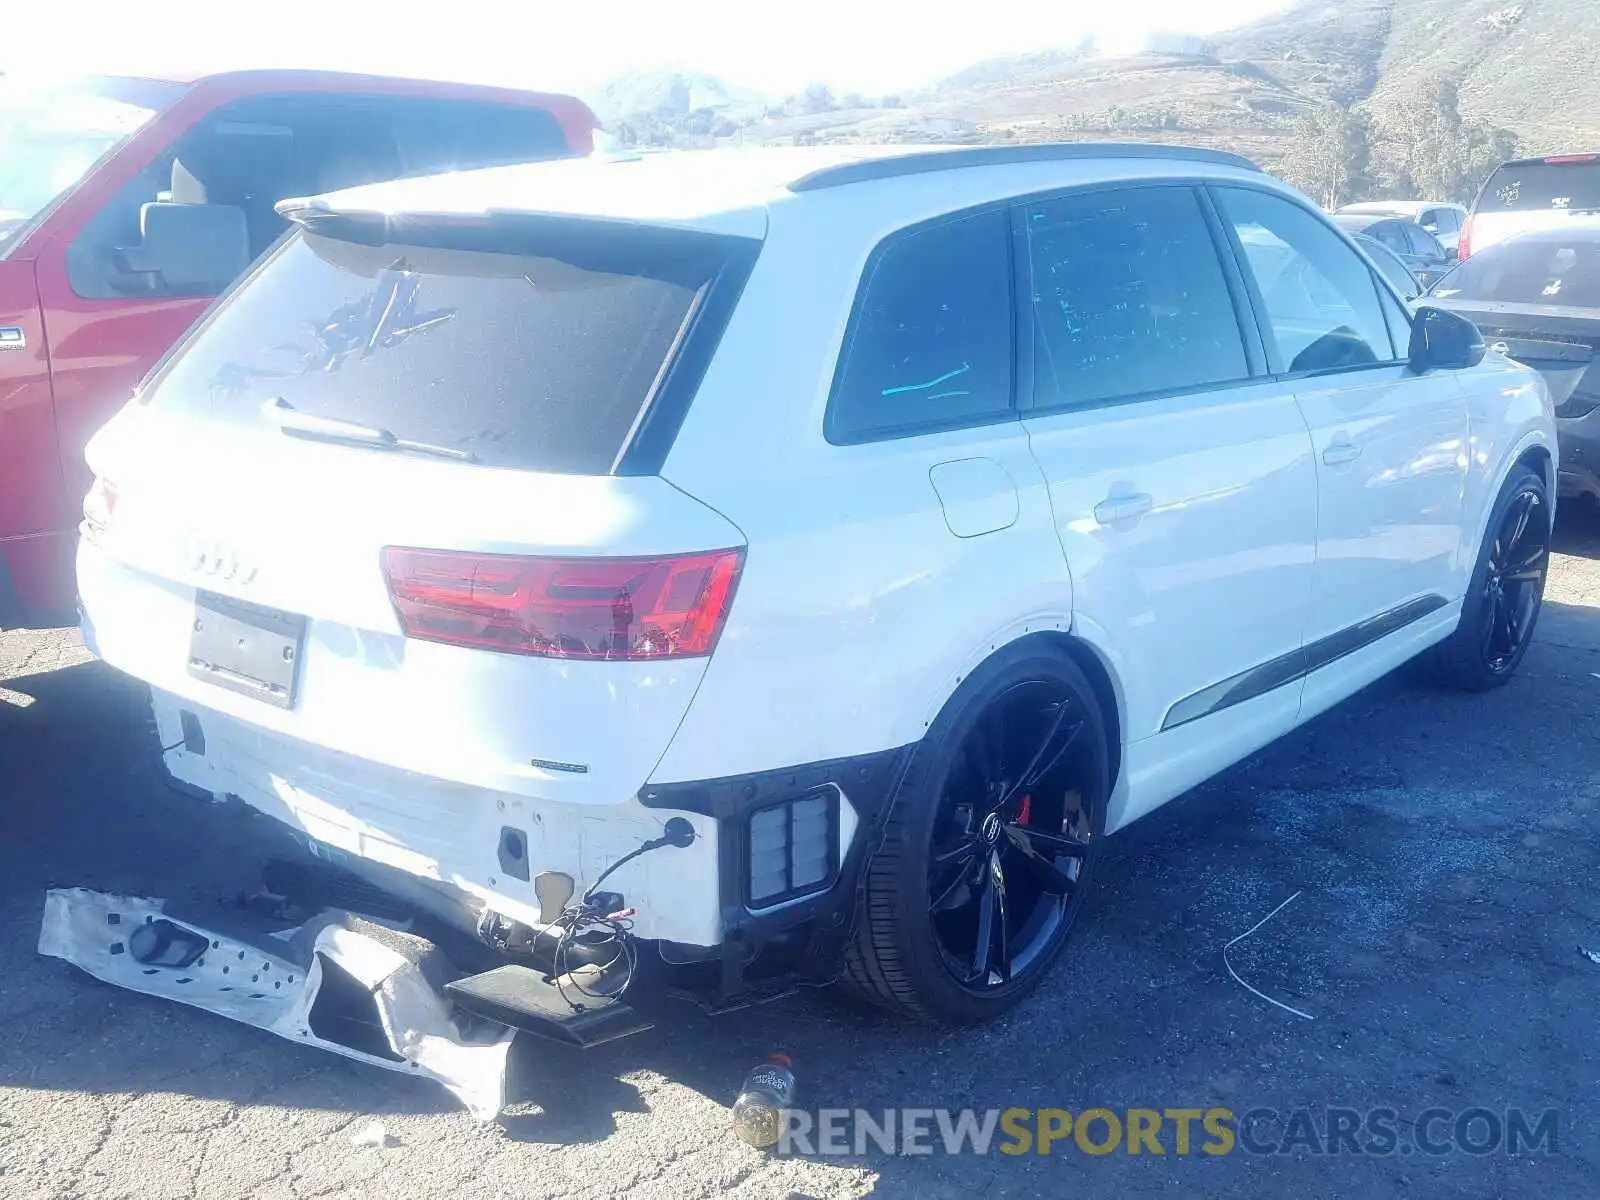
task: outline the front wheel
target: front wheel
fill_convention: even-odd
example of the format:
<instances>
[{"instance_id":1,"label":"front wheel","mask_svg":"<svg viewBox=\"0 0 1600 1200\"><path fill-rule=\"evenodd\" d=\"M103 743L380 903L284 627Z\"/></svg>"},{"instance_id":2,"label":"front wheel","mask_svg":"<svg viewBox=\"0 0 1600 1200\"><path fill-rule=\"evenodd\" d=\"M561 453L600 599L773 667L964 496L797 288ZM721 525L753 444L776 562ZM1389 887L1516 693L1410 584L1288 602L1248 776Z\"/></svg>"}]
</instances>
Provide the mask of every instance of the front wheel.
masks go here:
<instances>
[{"instance_id":1,"label":"front wheel","mask_svg":"<svg viewBox=\"0 0 1600 1200\"><path fill-rule=\"evenodd\" d=\"M964 1025L990 1019L1010 1009L1039 982L1059 955L1082 904L1102 836L1110 786L1105 728L1092 688L1067 652L1044 641L1005 651L976 671L927 731L891 804L881 845L869 864L865 903L846 964L845 981L880 1006L933 1023Z\"/></svg>"},{"instance_id":2,"label":"front wheel","mask_svg":"<svg viewBox=\"0 0 1600 1200\"><path fill-rule=\"evenodd\" d=\"M1527 652L1541 607L1550 551L1553 514L1543 476L1528 467L1514 469L1496 501L1462 609L1460 624L1451 636L1432 650L1430 663L1436 676L1445 684L1467 691L1485 691L1508 682Z\"/></svg>"}]
</instances>

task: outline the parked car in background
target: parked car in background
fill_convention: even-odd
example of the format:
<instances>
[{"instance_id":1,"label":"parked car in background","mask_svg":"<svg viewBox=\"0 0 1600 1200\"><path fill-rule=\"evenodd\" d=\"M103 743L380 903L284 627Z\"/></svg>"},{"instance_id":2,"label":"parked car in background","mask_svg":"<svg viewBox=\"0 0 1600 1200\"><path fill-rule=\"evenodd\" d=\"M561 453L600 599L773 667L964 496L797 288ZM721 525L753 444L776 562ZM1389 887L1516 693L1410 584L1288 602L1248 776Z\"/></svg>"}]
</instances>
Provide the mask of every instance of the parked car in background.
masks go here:
<instances>
[{"instance_id":1,"label":"parked car in background","mask_svg":"<svg viewBox=\"0 0 1600 1200\"><path fill-rule=\"evenodd\" d=\"M1473 319L1492 348L1540 371L1550 388L1559 430L1561 492L1600 498L1600 346L1600 218L1565 220L1559 226L1518 234L1476 253L1437 285L1426 301Z\"/></svg>"},{"instance_id":2,"label":"parked car in background","mask_svg":"<svg viewBox=\"0 0 1600 1200\"><path fill-rule=\"evenodd\" d=\"M397 176L588 152L596 120L583 103L566 96L337 73L261 71L214 75L186 81L103 76L23 89L9 76L0 79L0 623L71 613L74 532L89 477L82 458L84 443L202 310L284 231L287 224L273 209L280 199Z\"/></svg>"},{"instance_id":3,"label":"parked car in background","mask_svg":"<svg viewBox=\"0 0 1600 1200\"><path fill-rule=\"evenodd\" d=\"M1401 259L1424 288L1443 275L1454 263L1454 256L1446 251L1434 237L1412 221L1386 216L1342 212L1334 215L1333 221L1348 233L1363 236L1381 244Z\"/></svg>"},{"instance_id":4,"label":"parked car in background","mask_svg":"<svg viewBox=\"0 0 1600 1200\"><path fill-rule=\"evenodd\" d=\"M1364 251L1407 304L1413 303L1425 290L1409 267L1396 253L1380 242L1361 234L1355 234L1352 239Z\"/></svg>"},{"instance_id":5,"label":"parked car in background","mask_svg":"<svg viewBox=\"0 0 1600 1200\"><path fill-rule=\"evenodd\" d=\"M1458 253L1461 232L1469 211L1460 204L1435 201L1403 201L1371 201L1348 204L1337 210L1337 214L1355 214L1397 218L1411 222L1436 239L1450 257L1454 258Z\"/></svg>"},{"instance_id":6,"label":"parked car in background","mask_svg":"<svg viewBox=\"0 0 1600 1200\"><path fill-rule=\"evenodd\" d=\"M1014 1006L1051 968L1088 893L1103 838L1425 651L1452 685L1487 690L1516 671L1539 611L1552 511L1554 424L1539 375L1486 351L1472 324L1440 309L1409 310L1365 256L1304 197L1234 154L1093 142L936 150L837 146L643 155L637 161L549 163L348 190L294 206L295 232L219 305L88 447L95 474L78 561L87 645L151 687L164 763L187 786L245 799L381 881L396 879L538 979L562 933L547 884L581 897L605 882L633 928L728 1004L839 975L882 1006L939 1023L979 1022Z\"/></svg>"},{"instance_id":7,"label":"parked car in background","mask_svg":"<svg viewBox=\"0 0 1600 1200\"><path fill-rule=\"evenodd\" d=\"M1485 182L1474 201L1459 255L1464 258L1522 231L1556 225L1581 215L1600 212L1600 153L1575 153L1508 161L1496 169Z\"/></svg>"}]
</instances>

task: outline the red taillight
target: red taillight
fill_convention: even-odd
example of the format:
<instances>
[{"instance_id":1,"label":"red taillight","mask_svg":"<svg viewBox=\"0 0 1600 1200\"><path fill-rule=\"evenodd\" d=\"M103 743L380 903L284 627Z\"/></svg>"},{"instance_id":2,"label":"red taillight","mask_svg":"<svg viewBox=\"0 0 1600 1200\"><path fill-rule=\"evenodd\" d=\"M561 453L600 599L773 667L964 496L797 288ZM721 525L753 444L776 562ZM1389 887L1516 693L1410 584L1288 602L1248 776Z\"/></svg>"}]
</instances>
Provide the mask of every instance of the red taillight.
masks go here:
<instances>
[{"instance_id":1,"label":"red taillight","mask_svg":"<svg viewBox=\"0 0 1600 1200\"><path fill-rule=\"evenodd\" d=\"M563 558L492 555L394 547L382 551L382 565L400 624L407 637L536 656L594 660L650 660L710 654L723 627L742 565L742 550L641 558Z\"/></svg>"},{"instance_id":2,"label":"red taillight","mask_svg":"<svg viewBox=\"0 0 1600 1200\"><path fill-rule=\"evenodd\" d=\"M1471 237L1473 221L1473 216L1469 214L1463 221L1459 235L1457 261L1464 260L1470 256L1471 250Z\"/></svg>"}]
</instances>

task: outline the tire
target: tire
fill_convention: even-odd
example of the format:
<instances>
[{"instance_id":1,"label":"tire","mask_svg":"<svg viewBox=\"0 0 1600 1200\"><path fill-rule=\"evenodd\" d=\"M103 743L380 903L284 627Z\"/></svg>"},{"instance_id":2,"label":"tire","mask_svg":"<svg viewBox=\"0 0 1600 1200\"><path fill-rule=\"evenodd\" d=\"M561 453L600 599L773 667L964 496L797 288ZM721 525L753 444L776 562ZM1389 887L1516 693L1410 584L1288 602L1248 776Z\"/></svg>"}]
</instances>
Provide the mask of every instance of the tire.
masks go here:
<instances>
[{"instance_id":1,"label":"tire","mask_svg":"<svg viewBox=\"0 0 1600 1200\"><path fill-rule=\"evenodd\" d=\"M1084 900L1103 837L1106 802L1111 786L1105 725L1091 685L1066 651L1045 639L1026 639L992 657L967 679L920 741L890 805L881 844L868 863L862 904L841 982L877 1006L935 1025L969 1025L993 1019L1014 1007L1039 983L1059 956ZM1000 951L984 959L981 982L957 978L967 961L951 950L967 911L950 900L970 896L980 915L992 884L999 885L999 929L1019 928L998 939ZM935 836L973 840L979 857L975 879L945 887L942 872L951 865L935 853ZM1017 791L1037 767L1037 781L1001 808L1015 813L997 833L964 798ZM1014 778L978 788L986 774L978 763L995 744ZM1039 852L1045 838L1074 847L1066 855ZM1019 967L990 965L989 958L1008 955ZM984 925L976 914L972 941L978 946ZM1059 694L1060 708L1045 701Z\"/></svg>"},{"instance_id":2,"label":"tire","mask_svg":"<svg viewBox=\"0 0 1600 1200\"><path fill-rule=\"evenodd\" d=\"M1449 637L1428 651L1424 662L1435 680L1463 692L1482 692L1504 685L1513 675L1528 650L1541 608L1550 546L1553 511L1541 473L1521 465L1511 472L1494 504L1466 595L1459 625ZM1514 614L1510 625L1491 630L1491 620L1505 613ZM1518 521L1525 510L1528 517L1519 537ZM1508 627L1512 636L1509 648L1503 635Z\"/></svg>"}]
</instances>

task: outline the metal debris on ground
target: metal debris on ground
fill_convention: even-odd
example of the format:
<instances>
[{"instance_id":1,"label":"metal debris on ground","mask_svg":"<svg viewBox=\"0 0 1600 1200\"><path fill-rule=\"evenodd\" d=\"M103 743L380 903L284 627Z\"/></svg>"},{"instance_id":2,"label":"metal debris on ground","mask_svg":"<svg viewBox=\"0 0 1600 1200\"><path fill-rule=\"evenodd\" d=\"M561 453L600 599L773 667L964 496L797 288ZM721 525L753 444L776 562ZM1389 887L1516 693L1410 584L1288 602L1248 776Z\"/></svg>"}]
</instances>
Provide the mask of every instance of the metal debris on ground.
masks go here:
<instances>
[{"instance_id":1,"label":"metal debris on ground","mask_svg":"<svg viewBox=\"0 0 1600 1200\"><path fill-rule=\"evenodd\" d=\"M1241 978L1228 961L1228 952L1233 946L1249 937L1267 923L1303 893L1297 891L1285 900L1254 925L1228 942L1223 949L1223 958L1225 967L1234 981L1259 998L1280 1009L1307 1020L1316 1019L1311 1015L1277 1000L1265 994Z\"/></svg>"},{"instance_id":2,"label":"metal debris on ground","mask_svg":"<svg viewBox=\"0 0 1600 1200\"><path fill-rule=\"evenodd\" d=\"M493 1120L503 1105L507 1058L513 1031L505 1025L480 1019L464 1031L453 1018L453 1007L443 994L436 948L426 940L341 910L326 910L294 929L222 931L168 913L166 901L73 888L47 891L38 948L41 954L61 958L104 982L200 1008L382 1069L432 1078L447 1088L480 1120Z\"/></svg>"}]
</instances>

